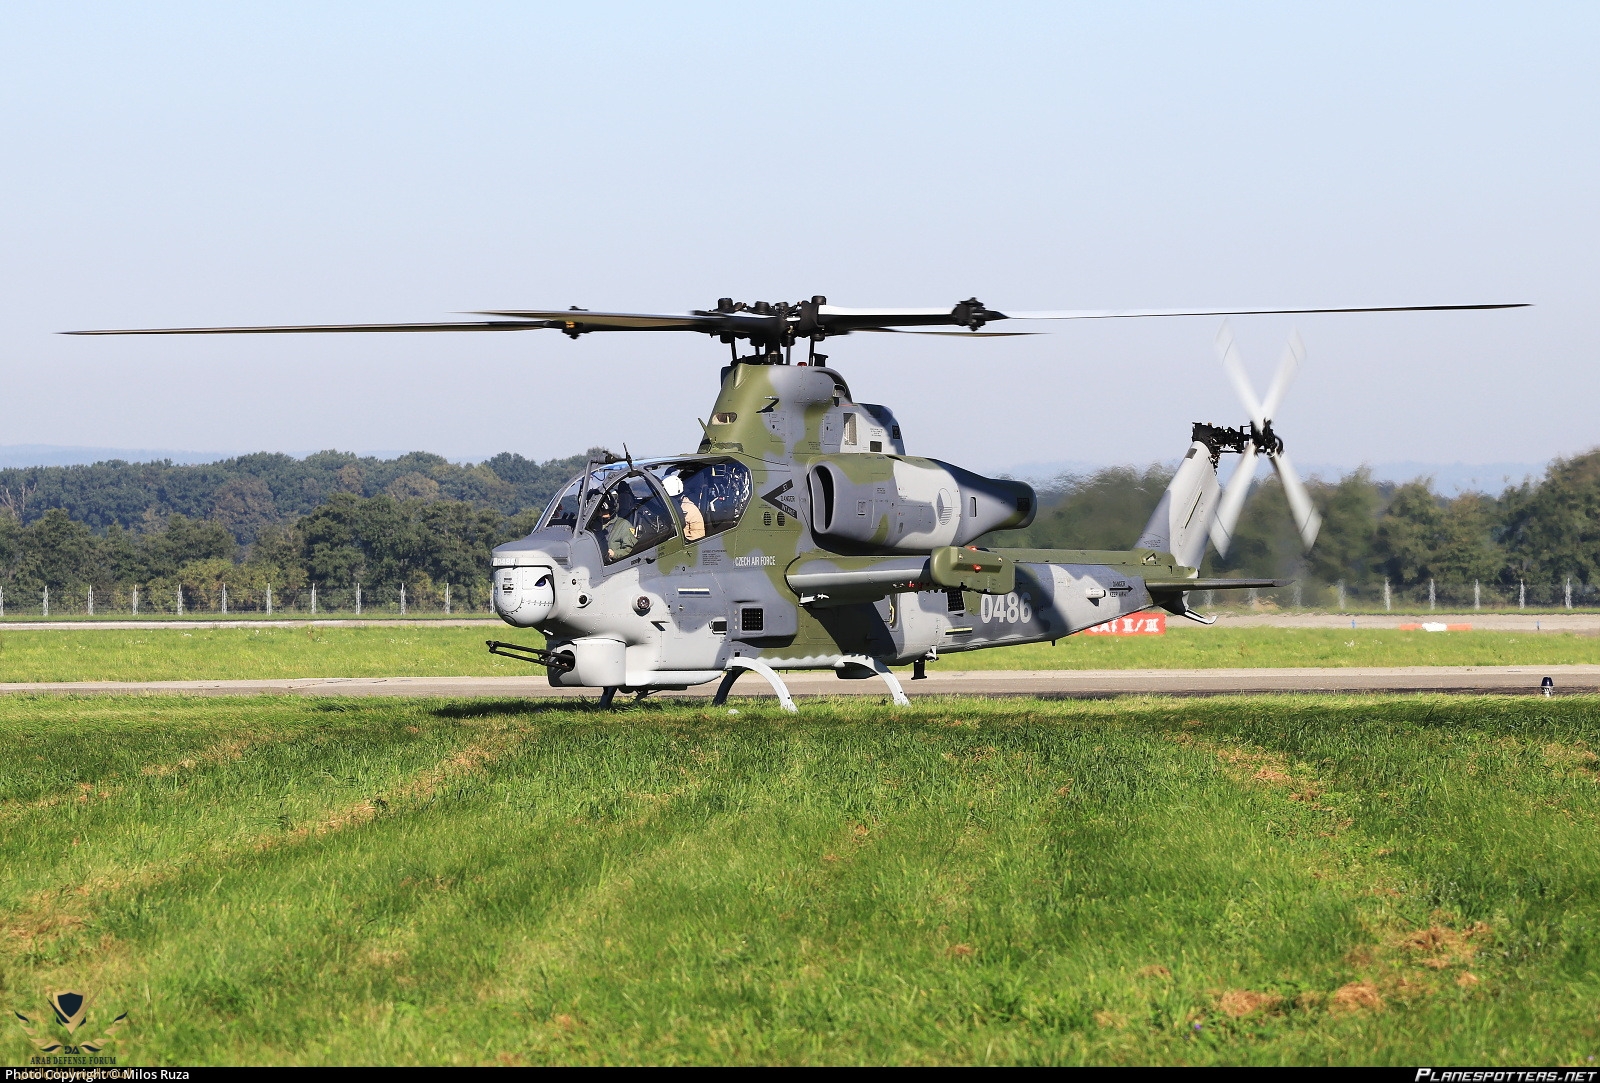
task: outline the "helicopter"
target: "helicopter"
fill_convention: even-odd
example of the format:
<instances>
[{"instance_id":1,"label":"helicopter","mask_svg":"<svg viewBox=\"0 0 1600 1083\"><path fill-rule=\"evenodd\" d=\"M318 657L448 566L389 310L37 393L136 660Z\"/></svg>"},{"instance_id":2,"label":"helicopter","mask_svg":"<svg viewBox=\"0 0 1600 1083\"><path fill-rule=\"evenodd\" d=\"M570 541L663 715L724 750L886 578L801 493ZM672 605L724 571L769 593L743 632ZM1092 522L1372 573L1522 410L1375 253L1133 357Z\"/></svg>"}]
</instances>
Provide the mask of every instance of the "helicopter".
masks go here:
<instances>
[{"instance_id":1,"label":"helicopter","mask_svg":"<svg viewBox=\"0 0 1600 1083\"><path fill-rule=\"evenodd\" d=\"M831 337L867 332L999 337L1036 332L983 329L1003 321L1502 309L1522 304L1252 309L1001 311L970 298L949 308L862 309L833 306L820 294L800 303L718 301L714 308L673 314L558 310L487 310L478 321L76 331L78 335L421 332L555 330L572 337L604 332L694 332L716 338L731 350L695 451L650 459L609 455L593 460L552 498L529 535L492 550L492 606L504 623L544 634L542 648L489 639L488 650L545 668L551 686L597 688L604 707L621 691L640 696L720 681L713 702L722 706L742 673L764 677L786 712L797 710L780 671L831 670L842 679L882 679L897 706L909 702L893 666L912 665L914 681L944 655L1062 638L1153 607L1206 624L1216 620L1189 607L1191 592L1279 587L1283 580L1199 576L1208 543L1225 555L1262 455L1279 477L1302 543L1313 546L1321 520L1272 423L1306 350L1293 334L1267 395L1257 398L1225 321L1215 346L1249 420L1236 428L1195 422L1184 457L1141 535L1125 550L1017 549L979 544L990 532L1027 526L1038 512L1038 494L1024 481L989 477L909 451L901 425L889 407L860 401L818 346ZM1217 475L1223 454L1240 458L1225 490Z\"/></svg>"}]
</instances>

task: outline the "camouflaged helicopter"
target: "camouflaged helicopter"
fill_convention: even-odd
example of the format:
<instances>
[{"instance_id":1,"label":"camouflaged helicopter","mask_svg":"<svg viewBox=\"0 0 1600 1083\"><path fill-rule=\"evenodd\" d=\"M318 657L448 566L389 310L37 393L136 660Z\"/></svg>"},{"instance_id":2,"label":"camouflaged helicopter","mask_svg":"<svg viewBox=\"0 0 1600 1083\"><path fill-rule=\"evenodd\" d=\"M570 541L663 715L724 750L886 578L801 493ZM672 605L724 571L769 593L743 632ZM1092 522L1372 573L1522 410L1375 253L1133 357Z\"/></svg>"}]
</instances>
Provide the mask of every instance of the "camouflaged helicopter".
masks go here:
<instances>
[{"instance_id":1,"label":"camouflaged helicopter","mask_svg":"<svg viewBox=\"0 0 1600 1083\"><path fill-rule=\"evenodd\" d=\"M815 347L832 336L945 326L964 330L917 332L981 337L1030 333L982 330L998 321L1510 308L1520 305L1457 305L1282 309L1001 312L970 298L948 309L854 309L837 307L818 296L797 304L719 302L714 309L677 314L526 310L475 313L493 319L471 322L158 329L75 332L71 334L182 334L558 330L570 336L617 331L690 331L716 337L732 351L698 446L690 455L594 460L553 498L529 536L493 549L493 608L507 624L544 633L542 648L490 640L490 651L545 667L552 686L597 688L607 706L619 690L641 695L721 680L714 702L721 704L744 671L765 677L786 711L796 709L779 671L824 668L846 679L881 677L897 705L907 700L892 666L910 664L918 680L929 663L947 654L1058 639L1151 607L1210 624L1189 606L1190 592L1282 586L1269 579L1199 577L1208 541L1225 554L1261 454L1279 476L1304 546L1313 545L1321 522L1271 422L1305 351L1294 335L1265 399L1256 398L1225 323L1216 345L1250 421L1236 428L1194 423L1187 452L1141 536L1125 551L1010 549L979 544L992 531L1026 526L1037 513L1037 494L1025 482L988 477L909 452L901 427L889 407L857 401L845 379ZM1216 472L1224 452L1241 457L1225 491Z\"/></svg>"}]
</instances>

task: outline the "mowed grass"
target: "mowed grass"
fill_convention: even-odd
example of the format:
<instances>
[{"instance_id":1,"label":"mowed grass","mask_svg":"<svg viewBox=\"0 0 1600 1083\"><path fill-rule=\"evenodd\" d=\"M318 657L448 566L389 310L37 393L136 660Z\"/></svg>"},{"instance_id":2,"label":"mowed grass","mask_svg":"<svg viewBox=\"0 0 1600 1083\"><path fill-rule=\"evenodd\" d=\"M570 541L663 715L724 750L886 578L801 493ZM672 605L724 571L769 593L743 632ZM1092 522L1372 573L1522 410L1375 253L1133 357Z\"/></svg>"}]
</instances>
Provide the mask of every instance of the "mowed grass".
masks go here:
<instances>
[{"instance_id":1,"label":"mowed grass","mask_svg":"<svg viewBox=\"0 0 1600 1083\"><path fill-rule=\"evenodd\" d=\"M542 646L538 633L506 627L411 627L106 630L0 632L0 682L205 680L321 677L542 675L544 670L487 653L485 639L502 639ZM1600 636L1565 633L1490 632L1430 633L1372 630L1179 627L1160 637L1068 637L1054 646L1043 644L945 655L935 664L935 671L979 669L1154 669L1600 663Z\"/></svg>"},{"instance_id":2,"label":"mowed grass","mask_svg":"<svg viewBox=\"0 0 1600 1083\"><path fill-rule=\"evenodd\" d=\"M738 713L654 702L614 713L540 702L20 697L0 700L0 929L2 1006L38 1016L50 991L90 992L92 1030L120 1010L130 1019L111 1047L123 1064L278 1063L1589 1063L1600 1044L1599 700L1447 697L1072 701L925 701L899 712L867 700L807 702L797 718L742 699ZM2 1054L19 1063L34 1052L14 1026Z\"/></svg>"},{"instance_id":3,"label":"mowed grass","mask_svg":"<svg viewBox=\"0 0 1600 1083\"><path fill-rule=\"evenodd\" d=\"M1173 621L1164 636L1070 636L1053 646L1048 643L944 655L936 665L942 669L1160 669L1543 665L1600 663L1600 635L1578 633L1477 631L1433 633L1378 629L1218 628Z\"/></svg>"},{"instance_id":4,"label":"mowed grass","mask_svg":"<svg viewBox=\"0 0 1600 1083\"><path fill-rule=\"evenodd\" d=\"M502 639L538 646L544 641L538 634L502 626L456 627L411 626L361 627L314 626L265 628L7 631L0 632L0 682L267 679L321 677L544 675L545 670L487 653L485 640Z\"/></svg>"}]
</instances>

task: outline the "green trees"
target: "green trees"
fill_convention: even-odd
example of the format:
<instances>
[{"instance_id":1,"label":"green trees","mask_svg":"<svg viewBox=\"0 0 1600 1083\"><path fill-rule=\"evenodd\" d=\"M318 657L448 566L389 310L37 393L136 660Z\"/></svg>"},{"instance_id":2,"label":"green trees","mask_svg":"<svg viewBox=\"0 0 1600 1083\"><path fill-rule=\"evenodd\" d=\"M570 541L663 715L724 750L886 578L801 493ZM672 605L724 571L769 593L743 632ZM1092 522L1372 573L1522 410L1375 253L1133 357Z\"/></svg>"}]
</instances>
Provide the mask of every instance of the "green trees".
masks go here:
<instances>
[{"instance_id":1,"label":"green trees","mask_svg":"<svg viewBox=\"0 0 1600 1083\"><path fill-rule=\"evenodd\" d=\"M0 584L9 607L36 607L48 586L54 612L83 612L92 588L99 609L129 609L137 586L143 612L175 611L181 590L185 609L217 610L226 585L231 610L263 610L270 585L276 608L307 607L311 585L317 585L321 608L352 606L358 583L368 606L393 604L403 583L410 603L424 607L441 605L447 584L455 608L481 608L486 602L490 551L495 544L526 533L534 515L509 516L462 501L365 497L341 492L295 522L262 526L252 545L240 546L224 523L174 514L162 522L127 531L115 523L99 535L55 508L25 526L14 516L0 512Z\"/></svg>"},{"instance_id":2,"label":"green trees","mask_svg":"<svg viewBox=\"0 0 1600 1083\"><path fill-rule=\"evenodd\" d=\"M306 607L314 585L321 607L349 608L359 583L366 605L393 605L403 584L413 605L441 605L447 585L456 609L483 608L492 545L527 533L551 494L581 468L585 456L539 463L508 453L469 467L419 452L386 461L324 451L303 459L265 453L202 466L112 463L81 467L0 470L0 585L7 607L36 607L48 587L55 612L83 612L92 588L98 609L130 607L137 586L142 610L195 609L216 609L226 584L230 609L263 609L269 585L277 608ZM1431 582L1442 602L1471 603L1476 582L1486 603L1514 602L1525 584L1530 603L1560 604L1570 576L1576 603L1592 603L1600 592L1600 454L1599 450L1553 463L1544 478L1492 496L1478 492L1443 498L1425 478L1399 485L1376 482L1366 470L1308 484L1325 522L1313 553L1303 555L1275 478L1259 482L1247 502L1228 558L1208 557L1202 572L1293 579L1304 584L1306 603L1327 603L1339 583L1368 605L1381 599L1385 582L1401 601L1425 602ZM1041 491L1041 512L1029 528L989 535L987 544L1086 549L1125 548L1137 537L1171 477L1168 468L1154 464L1065 477Z\"/></svg>"},{"instance_id":3,"label":"green trees","mask_svg":"<svg viewBox=\"0 0 1600 1083\"><path fill-rule=\"evenodd\" d=\"M587 455L538 463L507 452L478 465L456 465L436 455L414 453L387 460L323 451L300 460L277 454L252 455L201 466L110 462L81 467L0 470L0 588L9 607L37 607L48 587L54 612L83 612L92 590L98 610L131 608L136 588L142 611L165 611L220 608L225 586L230 610L264 609L269 588L276 608L307 607L315 585L321 608L352 606L358 583L367 606L394 603L403 584L409 602L423 607L441 605L448 586L453 607L480 608L486 603L489 551L495 544L527 532L552 493L581 469Z\"/></svg>"},{"instance_id":4,"label":"green trees","mask_svg":"<svg viewBox=\"0 0 1600 1083\"><path fill-rule=\"evenodd\" d=\"M284 526L315 509L335 493L466 503L506 515L543 505L557 487L581 470L586 457L581 455L539 463L508 452L476 465L454 464L440 456L418 452L387 460L327 450L299 459L277 453L259 453L204 465L111 461L81 466L0 469L0 510L29 525L54 508L101 534L114 524L128 531L154 526L176 514L220 523L240 546L250 546L268 526Z\"/></svg>"},{"instance_id":5,"label":"green trees","mask_svg":"<svg viewBox=\"0 0 1600 1083\"><path fill-rule=\"evenodd\" d=\"M19 580L28 587L41 588L46 586L59 590L75 584L83 578L87 563L92 556L92 534L86 526L70 519L63 509L54 509L22 530L18 554Z\"/></svg>"},{"instance_id":6,"label":"green trees","mask_svg":"<svg viewBox=\"0 0 1600 1083\"><path fill-rule=\"evenodd\" d=\"M1237 526L1235 544L1225 560L1209 555L1203 572L1301 580L1310 590L1306 602L1328 599L1337 583L1371 604L1382 597L1385 582L1400 601L1425 602L1431 582L1439 599L1471 604L1476 584L1485 603L1517 601L1520 587L1527 586L1529 603L1560 604L1570 576L1576 603L1600 596L1600 450L1553 463L1543 479L1510 489L1498 497L1472 491L1448 499L1433 490L1430 478L1399 484L1376 482L1364 468L1331 482L1314 480L1308 486L1325 521L1311 554L1302 553L1275 477L1256 484ZM1111 548L1129 546L1156 505L1170 474L1159 466L1140 471L1120 467L1062 480L1043 496L1039 517L1029 529L991 535L990 544L1072 548Z\"/></svg>"},{"instance_id":7,"label":"green trees","mask_svg":"<svg viewBox=\"0 0 1600 1083\"><path fill-rule=\"evenodd\" d=\"M1157 463L1142 469L1126 466L1112 467L1087 475L1064 475L1040 492L1041 506L1034 523L1024 529L998 532L987 536L986 543L998 546L1109 549L1127 548L1140 533L1171 478L1172 472Z\"/></svg>"},{"instance_id":8,"label":"green trees","mask_svg":"<svg viewBox=\"0 0 1600 1083\"><path fill-rule=\"evenodd\" d=\"M1600 579L1600 483L1600 449L1573 458L1555 460L1542 481L1509 489L1502 499L1501 541L1508 557L1508 574L1533 581L1553 581L1570 576L1588 585Z\"/></svg>"},{"instance_id":9,"label":"green trees","mask_svg":"<svg viewBox=\"0 0 1600 1083\"><path fill-rule=\"evenodd\" d=\"M291 546L308 580L340 589L360 582L368 593L383 597L405 584L410 595L425 604L447 584L454 585L454 599L464 605L477 605L482 599L482 581L486 578L490 548L519 533L508 517L458 501L399 500L386 495L365 499L341 492L295 524Z\"/></svg>"}]
</instances>

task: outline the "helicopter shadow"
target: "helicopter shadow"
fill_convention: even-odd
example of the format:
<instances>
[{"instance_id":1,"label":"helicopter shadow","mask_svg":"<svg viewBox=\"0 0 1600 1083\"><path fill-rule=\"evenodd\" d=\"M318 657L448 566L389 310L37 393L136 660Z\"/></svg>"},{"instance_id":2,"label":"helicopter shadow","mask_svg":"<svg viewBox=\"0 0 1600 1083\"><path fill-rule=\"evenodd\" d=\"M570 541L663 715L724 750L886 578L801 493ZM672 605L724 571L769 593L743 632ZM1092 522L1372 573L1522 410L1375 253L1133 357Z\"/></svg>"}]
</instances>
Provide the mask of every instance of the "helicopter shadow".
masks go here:
<instances>
[{"instance_id":1,"label":"helicopter shadow","mask_svg":"<svg viewBox=\"0 0 1600 1083\"><path fill-rule=\"evenodd\" d=\"M472 719L493 716L535 716L558 713L600 713L601 709L596 701L589 700L484 700L450 704L436 708L430 712L434 717L456 719Z\"/></svg>"},{"instance_id":2,"label":"helicopter shadow","mask_svg":"<svg viewBox=\"0 0 1600 1083\"><path fill-rule=\"evenodd\" d=\"M436 708L430 712L434 717L454 719L473 719L494 716L534 717L553 714L582 714L609 717L657 708L664 701L656 700L640 701L631 699L603 707L596 699L552 699L538 700L508 699L504 700L481 700L464 703L454 703Z\"/></svg>"}]
</instances>

